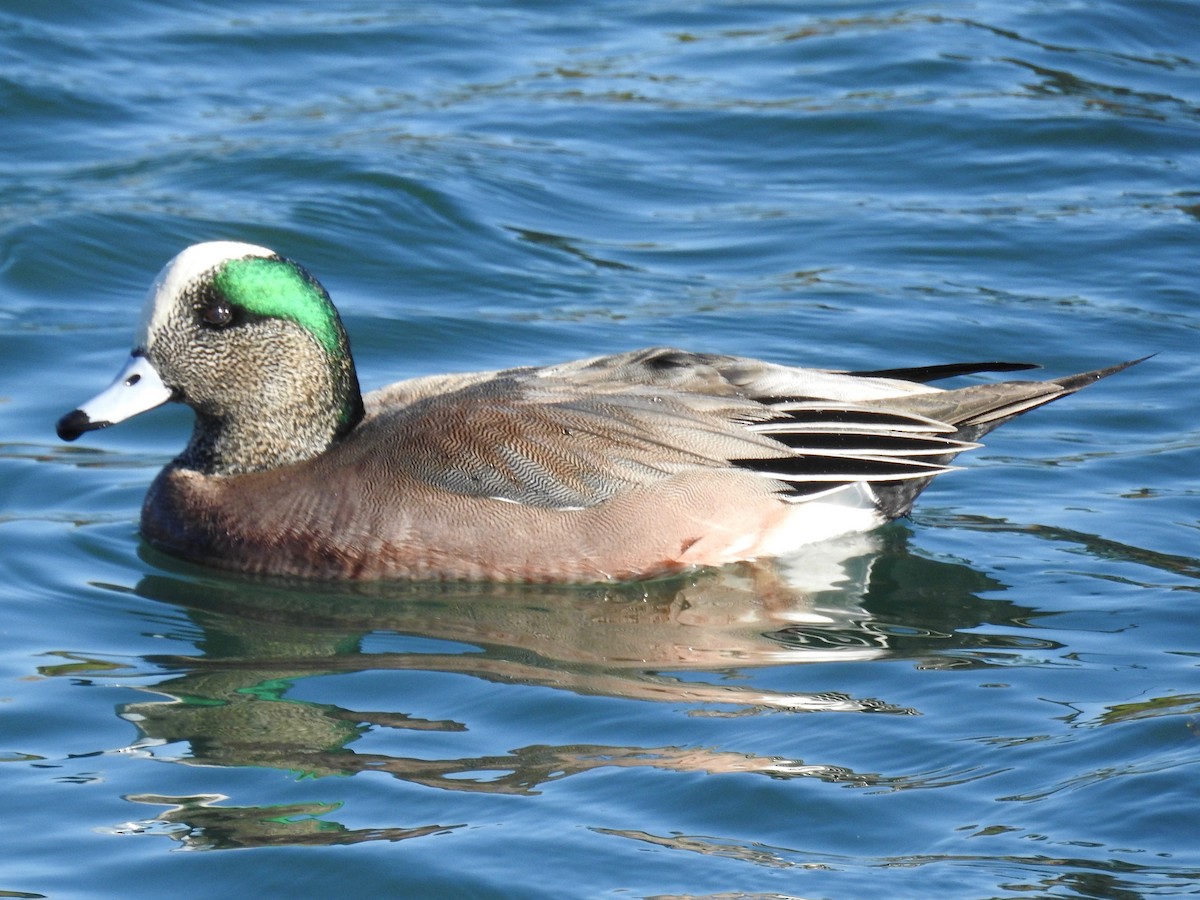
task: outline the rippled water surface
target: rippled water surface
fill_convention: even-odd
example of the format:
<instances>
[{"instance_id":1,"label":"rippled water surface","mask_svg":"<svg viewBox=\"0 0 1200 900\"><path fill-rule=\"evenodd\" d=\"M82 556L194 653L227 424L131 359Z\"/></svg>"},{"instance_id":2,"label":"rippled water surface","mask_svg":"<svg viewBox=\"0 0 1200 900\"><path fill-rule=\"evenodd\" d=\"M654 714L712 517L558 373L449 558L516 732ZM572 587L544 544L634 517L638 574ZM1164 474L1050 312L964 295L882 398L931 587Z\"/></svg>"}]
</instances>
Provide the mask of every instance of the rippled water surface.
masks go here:
<instances>
[{"instance_id":1,"label":"rippled water surface","mask_svg":"<svg viewBox=\"0 0 1200 900\"><path fill-rule=\"evenodd\" d=\"M0 8L0 793L0 896L960 897L1145 897L1200 893L1200 626L1197 240L1200 214L1200 9L1192 2L1096 2L517 3L9 2ZM160 265L189 243L218 237L262 242L307 264L331 290L351 331L363 384L374 387L412 374L546 362L658 343L852 369L991 358L1041 361L1053 376L1157 352L1143 365L1006 427L924 495L912 520L799 559L787 590L762 569L743 568L633 586L557 589L391 586L358 590L253 583L178 564L139 544L136 519L146 485L187 438L188 411L169 408L67 446L54 439L54 419L107 384L128 350L142 294Z\"/></svg>"}]
</instances>

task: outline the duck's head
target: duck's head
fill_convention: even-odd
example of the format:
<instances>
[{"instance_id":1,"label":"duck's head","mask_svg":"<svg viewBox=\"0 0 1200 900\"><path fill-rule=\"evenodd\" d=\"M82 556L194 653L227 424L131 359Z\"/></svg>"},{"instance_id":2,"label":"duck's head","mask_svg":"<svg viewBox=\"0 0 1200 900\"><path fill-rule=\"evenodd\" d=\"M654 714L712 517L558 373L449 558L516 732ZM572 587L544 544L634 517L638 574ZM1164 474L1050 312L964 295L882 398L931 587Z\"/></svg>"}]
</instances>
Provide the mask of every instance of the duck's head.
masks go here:
<instances>
[{"instance_id":1,"label":"duck's head","mask_svg":"<svg viewBox=\"0 0 1200 900\"><path fill-rule=\"evenodd\" d=\"M191 441L176 463L209 474L234 474L267 469L313 457L352 429L362 417L362 400L348 341L338 314L324 288L301 266L263 247L235 242L210 242L190 246L165 266L148 292L131 357L109 388L58 421L58 436L73 441L84 432L112 425L174 399L193 407L198 417Z\"/></svg>"}]
</instances>

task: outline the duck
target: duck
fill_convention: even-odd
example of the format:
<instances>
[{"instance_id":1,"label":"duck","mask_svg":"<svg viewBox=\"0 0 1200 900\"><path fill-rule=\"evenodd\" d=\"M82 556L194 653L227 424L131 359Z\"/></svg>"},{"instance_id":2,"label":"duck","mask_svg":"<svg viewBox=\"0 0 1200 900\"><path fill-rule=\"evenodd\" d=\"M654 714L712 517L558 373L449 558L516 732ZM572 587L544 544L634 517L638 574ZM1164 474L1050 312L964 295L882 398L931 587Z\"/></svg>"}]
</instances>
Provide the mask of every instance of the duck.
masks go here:
<instances>
[{"instance_id":1,"label":"duck","mask_svg":"<svg viewBox=\"0 0 1200 900\"><path fill-rule=\"evenodd\" d=\"M411 378L363 395L343 322L327 291L305 267L264 247L232 240L190 245L162 268L146 296L131 354L110 386L57 421L57 435L68 442L170 402L185 402L195 413L188 445L151 482L141 509L140 534L151 547L189 562L248 575L334 581L399 580L566 582L635 581L697 569L786 557L807 545L873 529L909 513L918 494L992 428L1142 360L1047 381L990 381L949 389L930 385L947 377L1036 369L1029 363L979 362L861 371L797 367L737 356L654 347L554 364Z\"/></svg>"}]
</instances>

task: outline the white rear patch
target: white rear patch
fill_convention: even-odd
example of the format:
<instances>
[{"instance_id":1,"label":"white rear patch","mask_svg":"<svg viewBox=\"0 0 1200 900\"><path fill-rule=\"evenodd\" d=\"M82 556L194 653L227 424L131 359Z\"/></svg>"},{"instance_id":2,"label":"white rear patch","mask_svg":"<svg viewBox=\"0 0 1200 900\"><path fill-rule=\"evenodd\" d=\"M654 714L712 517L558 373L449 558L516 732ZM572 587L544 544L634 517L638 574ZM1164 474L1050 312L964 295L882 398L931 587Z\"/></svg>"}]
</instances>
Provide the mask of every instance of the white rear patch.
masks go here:
<instances>
[{"instance_id":1,"label":"white rear patch","mask_svg":"<svg viewBox=\"0 0 1200 900\"><path fill-rule=\"evenodd\" d=\"M878 508L876 495L869 484L859 482L824 493L815 498L791 503L785 520L763 539L757 548L757 555L772 557L784 556L802 546L847 534L870 531L887 521Z\"/></svg>"}]
</instances>

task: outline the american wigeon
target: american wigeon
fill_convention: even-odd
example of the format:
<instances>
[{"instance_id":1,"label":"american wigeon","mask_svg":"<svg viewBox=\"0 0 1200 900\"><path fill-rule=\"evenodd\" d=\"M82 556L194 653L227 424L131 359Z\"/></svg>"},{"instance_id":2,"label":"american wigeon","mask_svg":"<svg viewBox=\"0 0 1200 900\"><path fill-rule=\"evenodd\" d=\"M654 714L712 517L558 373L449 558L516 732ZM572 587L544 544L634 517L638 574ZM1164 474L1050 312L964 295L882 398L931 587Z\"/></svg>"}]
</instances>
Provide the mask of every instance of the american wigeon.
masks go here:
<instances>
[{"instance_id":1,"label":"american wigeon","mask_svg":"<svg viewBox=\"0 0 1200 900\"><path fill-rule=\"evenodd\" d=\"M303 267L260 246L212 241L187 248L163 269L149 292L132 356L110 387L58 421L58 435L67 441L176 399L192 407L197 417L189 445L153 481L142 509L141 534L153 546L188 560L243 572L330 579L432 578L549 581L623 580L785 554L804 544L875 527L909 511L917 494L982 435L1016 415L1069 394L1132 363L1047 382L1000 382L942 391L925 383L952 375L1031 368L1021 364L985 363L859 372L795 368L745 358L654 348L548 366L417 378L362 396L346 334L326 291Z\"/></svg>"}]
</instances>

